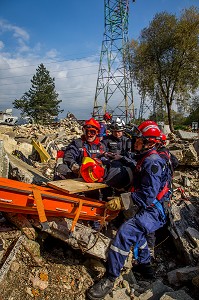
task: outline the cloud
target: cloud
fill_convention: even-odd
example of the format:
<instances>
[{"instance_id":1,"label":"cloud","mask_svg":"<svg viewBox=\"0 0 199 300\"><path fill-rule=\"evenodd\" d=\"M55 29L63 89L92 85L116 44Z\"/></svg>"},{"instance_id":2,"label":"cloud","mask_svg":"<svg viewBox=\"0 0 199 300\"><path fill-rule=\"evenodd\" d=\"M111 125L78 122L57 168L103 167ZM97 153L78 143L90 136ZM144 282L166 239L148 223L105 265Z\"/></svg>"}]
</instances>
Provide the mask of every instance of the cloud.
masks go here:
<instances>
[{"instance_id":1,"label":"cloud","mask_svg":"<svg viewBox=\"0 0 199 300\"><path fill-rule=\"evenodd\" d=\"M29 40L29 34L23 29L17 26L11 24L6 21L1 19L0 22L0 31L3 33L7 32L11 32L13 35L13 37L18 38L16 39L20 38L27 41Z\"/></svg>"},{"instance_id":2,"label":"cloud","mask_svg":"<svg viewBox=\"0 0 199 300\"><path fill-rule=\"evenodd\" d=\"M1 40L0 43L0 51L4 48L4 44Z\"/></svg>"},{"instance_id":3,"label":"cloud","mask_svg":"<svg viewBox=\"0 0 199 300\"><path fill-rule=\"evenodd\" d=\"M46 53L46 56L49 58L56 58L58 54L57 50L56 49L52 49Z\"/></svg>"},{"instance_id":4,"label":"cloud","mask_svg":"<svg viewBox=\"0 0 199 300\"><path fill-rule=\"evenodd\" d=\"M99 53L85 58L67 60L62 57L57 49L53 48L44 53L43 44L39 41L34 45L29 46L27 42L31 42L31 38L25 30L1 20L0 23L0 31L1 37L0 46L0 50L5 50L0 52L0 110L3 111L8 108L13 108L12 102L16 99L20 99L31 87L31 80L37 69L42 62L46 68L50 72L50 76L55 79L55 87L56 91L59 95L58 99L63 101L59 104L64 111L60 116L60 118L64 118L69 110L73 114L78 118L83 119L90 118L93 110L95 93L98 73L99 63L100 58ZM15 48L12 49L4 46L6 40L5 36L8 31L12 33L12 38L18 41ZM13 113L19 116L21 112L13 109Z\"/></svg>"}]
</instances>

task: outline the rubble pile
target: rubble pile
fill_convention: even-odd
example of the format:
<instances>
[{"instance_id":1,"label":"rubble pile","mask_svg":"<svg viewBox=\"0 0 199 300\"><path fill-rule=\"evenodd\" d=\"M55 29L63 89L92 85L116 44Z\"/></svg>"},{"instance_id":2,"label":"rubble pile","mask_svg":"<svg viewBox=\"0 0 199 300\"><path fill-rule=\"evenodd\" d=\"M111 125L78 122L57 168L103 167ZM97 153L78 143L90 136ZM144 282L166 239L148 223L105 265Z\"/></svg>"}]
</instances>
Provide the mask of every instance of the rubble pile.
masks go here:
<instances>
[{"instance_id":1,"label":"rubble pile","mask_svg":"<svg viewBox=\"0 0 199 300\"><path fill-rule=\"evenodd\" d=\"M102 277L105 271L105 263L103 258L95 253L96 243L101 243L100 249L105 252L110 242L109 238L104 242L103 237L90 229L84 234L80 223L76 232L71 236L67 231L67 227L71 220L48 220L51 227L49 232L41 232L38 220L26 215L4 213L0 215L0 276L1 298L8 300L14 299L18 300L25 299L63 299L86 300L86 291L96 279ZM131 270L133 257L129 256L122 273L116 282L112 294L106 296L105 300L118 299L131 300L159 299L163 300L172 299L186 300L197 299L199 286L199 197L198 193L199 179L199 143L198 134L187 133L179 130L174 134L170 134L167 146L173 154L177 156L180 164L174 174L173 183L173 193L169 217L170 221L168 227L157 232L157 239L153 263L156 273L156 278L152 281L147 281L140 277L135 277ZM69 117L56 124L46 126L32 125L23 125L15 127L5 126L0 126L0 176L40 185L52 179L57 150L69 144L72 139L81 136L82 128L75 118ZM38 153L32 145L32 140L39 141L51 158L42 162ZM89 246L88 236L91 236L94 242L93 246ZM32 164L28 164L27 158Z\"/></svg>"},{"instance_id":2,"label":"rubble pile","mask_svg":"<svg viewBox=\"0 0 199 300\"><path fill-rule=\"evenodd\" d=\"M50 125L44 125L30 124L13 127L14 139L19 142L22 142L26 140L30 141L33 139L39 140L39 141L44 143L47 148L50 148L50 144L53 140L58 149L66 145L71 142L71 140L78 136L81 136L82 132L82 127L78 122L77 120L71 117L64 119L57 123Z\"/></svg>"}]
</instances>

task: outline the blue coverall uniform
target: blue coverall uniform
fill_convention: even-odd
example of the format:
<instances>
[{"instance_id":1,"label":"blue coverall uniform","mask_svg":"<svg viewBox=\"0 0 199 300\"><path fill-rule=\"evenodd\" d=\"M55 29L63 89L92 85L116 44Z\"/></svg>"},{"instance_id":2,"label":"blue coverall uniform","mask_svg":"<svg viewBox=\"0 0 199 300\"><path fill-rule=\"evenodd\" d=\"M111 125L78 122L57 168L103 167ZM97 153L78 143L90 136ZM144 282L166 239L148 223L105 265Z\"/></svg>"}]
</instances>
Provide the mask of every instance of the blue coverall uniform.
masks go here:
<instances>
[{"instance_id":1,"label":"blue coverall uniform","mask_svg":"<svg viewBox=\"0 0 199 300\"><path fill-rule=\"evenodd\" d=\"M106 146L107 152L110 152L115 154L119 154L123 156L128 155L128 153L131 149L131 140L125 136L123 136L120 138L118 138L111 134L103 138L102 143Z\"/></svg>"},{"instance_id":2,"label":"blue coverall uniform","mask_svg":"<svg viewBox=\"0 0 199 300\"><path fill-rule=\"evenodd\" d=\"M100 142L99 138L96 138L94 142L90 143L88 143L85 139L83 135L82 138L78 138L74 140L63 150L64 152L63 158L61 162L56 166L55 172L55 176L54 180L57 180L67 178L73 178L77 177L77 174L74 174L71 170L72 167L75 163L81 166L83 157L87 156L89 157L96 158L106 151L106 149L105 145Z\"/></svg>"},{"instance_id":3,"label":"blue coverall uniform","mask_svg":"<svg viewBox=\"0 0 199 300\"><path fill-rule=\"evenodd\" d=\"M110 247L108 254L108 259L107 263L108 267L107 271L110 278L114 278L118 277L126 259L132 246L136 247L137 251L137 262L143 264L150 262L150 251L149 251L146 239L146 235L155 231L164 225L166 221L161 203L168 196L166 195L158 202L159 208L153 203L159 193L165 186L167 179L167 167L164 160L156 153L150 154L150 152L154 150L149 150L146 157L146 153L140 156L140 162L143 158L142 164L134 177L134 191L132 191L130 195L133 202L138 205L139 209L138 213L133 217L126 221L119 229Z\"/></svg>"}]
</instances>

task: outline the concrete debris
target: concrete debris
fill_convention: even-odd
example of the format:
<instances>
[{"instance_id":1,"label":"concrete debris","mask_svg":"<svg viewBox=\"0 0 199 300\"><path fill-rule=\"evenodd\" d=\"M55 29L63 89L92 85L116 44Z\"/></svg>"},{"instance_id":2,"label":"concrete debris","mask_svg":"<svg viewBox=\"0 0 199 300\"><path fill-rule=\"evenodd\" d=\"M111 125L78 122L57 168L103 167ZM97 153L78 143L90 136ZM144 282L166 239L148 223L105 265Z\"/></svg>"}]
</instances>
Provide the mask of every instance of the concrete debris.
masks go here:
<instances>
[{"instance_id":1,"label":"concrete debris","mask_svg":"<svg viewBox=\"0 0 199 300\"><path fill-rule=\"evenodd\" d=\"M199 134L196 132L188 132L181 130L179 130L175 133L183 140L187 140L191 141L195 140L199 138Z\"/></svg>"},{"instance_id":2,"label":"concrete debris","mask_svg":"<svg viewBox=\"0 0 199 300\"><path fill-rule=\"evenodd\" d=\"M22 233L26 235L27 238L31 240L35 240L36 238L36 234L35 230L32 226L31 224L25 216L21 214L8 213L4 213L4 216L12 223L18 228L22 231Z\"/></svg>"},{"instance_id":3,"label":"concrete debris","mask_svg":"<svg viewBox=\"0 0 199 300\"><path fill-rule=\"evenodd\" d=\"M47 232L54 237L59 239L65 242L70 245L74 249L81 249L82 253L86 253L102 259L106 261L106 256L107 250L111 241L112 240L99 232L97 232L90 227L86 226L83 224L77 223L74 231L71 235L70 229L72 225L72 220L65 218L58 218L48 217L48 224L50 228ZM41 227L38 219L33 218L29 220L32 224L32 225L39 228Z\"/></svg>"},{"instance_id":4,"label":"concrete debris","mask_svg":"<svg viewBox=\"0 0 199 300\"><path fill-rule=\"evenodd\" d=\"M190 281L194 278L199 274L199 266L197 267L185 266L187 267L176 269L172 271L167 273L169 283L177 286L181 284L179 283L185 283Z\"/></svg>"},{"instance_id":5,"label":"concrete debris","mask_svg":"<svg viewBox=\"0 0 199 300\"><path fill-rule=\"evenodd\" d=\"M70 232L72 221L65 218L47 218L50 229L46 232L42 232L38 219L20 214L5 213L0 215L0 277L1 299L28 299L51 299L86 300L86 291L93 283L105 274L106 255L112 236L108 238L106 230L99 233L92 229L87 221L78 222L72 236ZM121 276L116 280L113 292L105 297L105 300L131 299L138 300L168 300L175 299L184 300L197 299L199 284L199 201L198 191L199 181L199 145L198 134L178 130L175 134L169 132L167 146L170 150L179 159L180 164L174 174L173 183L173 192L169 214L169 228L157 233L157 244L154 250L155 256L152 261L155 272L155 278L151 281L143 281L142 277L133 274L132 269L133 256L131 252L122 271ZM46 126L32 124L10 127L12 126L0 125L0 176L20 181L42 185L53 180L53 175L57 151L68 145L74 138L82 136L82 126L70 113L66 118L58 123ZM50 158L47 162L41 161L41 157L32 144L33 139L48 153Z\"/></svg>"}]
</instances>

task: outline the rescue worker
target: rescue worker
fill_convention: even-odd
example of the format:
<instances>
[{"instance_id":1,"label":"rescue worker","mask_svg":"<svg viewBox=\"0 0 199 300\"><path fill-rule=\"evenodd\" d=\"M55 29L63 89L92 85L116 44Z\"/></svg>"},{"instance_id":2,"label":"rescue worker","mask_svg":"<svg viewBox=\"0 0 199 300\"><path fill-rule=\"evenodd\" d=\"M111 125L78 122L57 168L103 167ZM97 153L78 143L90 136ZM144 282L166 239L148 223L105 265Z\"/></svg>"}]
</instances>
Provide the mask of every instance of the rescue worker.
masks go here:
<instances>
[{"instance_id":1,"label":"rescue worker","mask_svg":"<svg viewBox=\"0 0 199 300\"><path fill-rule=\"evenodd\" d=\"M103 138L102 143L104 143L106 147L108 153L107 153L110 158L114 158L115 155L118 154L123 156L127 154L131 149L131 140L125 136L123 135L125 128L125 122L119 118L115 119L117 120L112 121L110 128L111 134Z\"/></svg>"},{"instance_id":2,"label":"rescue worker","mask_svg":"<svg viewBox=\"0 0 199 300\"><path fill-rule=\"evenodd\" d=\"M129 152L131 149L131 140L124 135L125 126L125 122L119 118L111 122L110 128L111 134L106 136L101 142L106 146L106 150L105 157L101 159L103 163L106 164L106 172L104 177L104 181L107 185L116 189L121 189L129 185L132 180L132 172L131 167L128 160L128 163L125 158L127 157Z\"/></svg>"},{"instance_id":3,"label":"rescue worker","mask_svg":"<svg viewBox=\"0 0 199 300\"><path fill-rule=\"evenodd\" d=\"M158 154L155 147L159 140L161 132L157 125L142 126L141 123L136 130L136 139L134 147L135 151L139 154L139 158L137 162L134 179L134 184L130 192L124 193L118 197L114 197L107 202L106 207L110 210L119 210L124 209L128 210L132 206L137 205L138 209L137 213L125 222L119 229L108 251L107 266L107 271L105 276L97 283L90 288L87 293L89 299L99 299L104 297L112 291L115 280L119 275L132 246L134 246L134 256L138 265L134 265L132 271L141 273L144 277L153 278L153 270L150 263L150 253L146 239L147 234L155 231L164 225L166 221L164 210L162 204L167 197L169 192L167 186L167 167L164 160Z\"/></svg>"},{"instance_id":4,"label":"rescue worker","mask_svg":"<svg viewBox=\"0 0 199 300\"><path fill-rule=\"evenodd\" d=\"M101 141L105 136L107 136L110 123L111 123L112 118L112 114L108 112L106 112L103 116L103 120L99 122L100 124L100 130L99 135Z\"/></svg>"},{"instance_id":5,"label":"rescue worker","mask_svg":"<svg viewBox=\"0 0 199 300\"><path fill-rule=\"evenodd\" d=\"M96 158L103 154L106 150L105 146L100 141L98 136L100 129L100 123L93 118L86 120L83 126L83 133L82 137L74 140L69 144L61 154L62 156L55 169L55 173L54 180L58 180L70 178L76 178L79 176L80 166L81 166L83 157L89 157Z\"/></svg>"}]
</instances>

